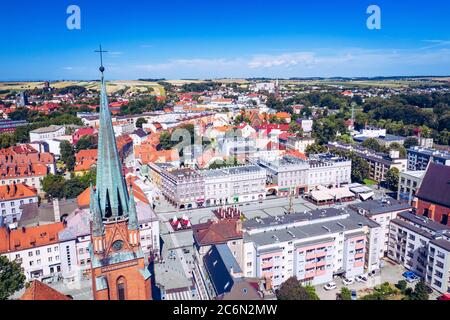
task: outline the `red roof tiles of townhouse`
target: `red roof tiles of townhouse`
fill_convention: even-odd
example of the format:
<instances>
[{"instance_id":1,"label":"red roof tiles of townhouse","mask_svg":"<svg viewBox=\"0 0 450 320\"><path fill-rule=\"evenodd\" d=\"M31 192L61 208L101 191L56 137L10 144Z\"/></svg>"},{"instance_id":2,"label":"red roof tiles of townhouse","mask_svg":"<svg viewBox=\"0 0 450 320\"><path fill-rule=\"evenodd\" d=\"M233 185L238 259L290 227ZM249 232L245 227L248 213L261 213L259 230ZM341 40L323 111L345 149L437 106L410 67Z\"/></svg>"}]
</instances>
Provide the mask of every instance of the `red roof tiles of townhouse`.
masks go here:
<instances>
[{"instance_id":1,"label":"red roof tiles of townhouse","mask_svg":"<svg viewBox=\"0 0 450 320\"><path fill-rule=\"evenodd\" d=\"M37 226L29 227L8 231L6 227L0 228L0 253L6 253L6 252L23 250L58 243L58 232L64 229L64 224L61 222Z\"/></svg>"},{"instance_id":2,"label":"red roof tiles of townhouse","mask_svg":"<svg viewBox=\"0 0 450 320\"><path fill-rule=\"evenodd\" d=\"M75 154L76 160L76 162L80 162L86 160L96 160L98 156L98 150L96 149L89 149L87 150L81 150Z\"/></svg>"},{"instance_id":3,"label":"red roof tiles of townhouse","mask_svg":"<svg viewBox=\"0 0 450 320\"><path fill-rule=\"evenodd\" d=\"M233 219L224 219L226 220L214 221L210 221L196 225L192 225L193 235L196 242L200 245L206 245L223 243L233 239L237 239L242 238L243 234L237 231L237 221Z\"/></svg>"},{"instance_id":4,"label":"red roof tiles of townhouse","mask_svg":"<svg viewBox=\"0 0 450 320\"><path fill-rule=\"evenodd\" d=\"M17 184L11 185L4 185L0 186L0 201L7 200L24 199L22 198L36 197L37 195L37 191L33 188L21 183Z\"/></svg>"},{"instance_id":5,"label":"red roof tiles of townhouse","mask_svg":"<svg viewBox=\"0 0 450 320\"><path fill-rule=\"evenodd\" d=\"M43 283L37 280L33 280L30 285L25 291L23 295L20 298L20 300L72 300L71 298L65 295Z\"/></svg>"},{"instance_id":6,"label":"red roof tiles of townhouse","mask_svg":"<svg viewBox=\"0 0 450 320\"><path fill-rule=\"evenodd\" d=\"M299 158L303 160L307 160L308 158L305 154L300 152L297 150L286 150L285 154L287 155L291 155L295 157Z\"/></svg>"},{"instance_id":7,"label":"red roof tiles of townhouse","mask_svg":"<svg viewBox=\"0 0 450 320\"><path fill-rule=\"evenodd\" d=\"M289 113L285 112L278 112L277 114L276 112L276 117L282 119L287 119L291 118L291 115Z\"/></svg>"}]
</instances>

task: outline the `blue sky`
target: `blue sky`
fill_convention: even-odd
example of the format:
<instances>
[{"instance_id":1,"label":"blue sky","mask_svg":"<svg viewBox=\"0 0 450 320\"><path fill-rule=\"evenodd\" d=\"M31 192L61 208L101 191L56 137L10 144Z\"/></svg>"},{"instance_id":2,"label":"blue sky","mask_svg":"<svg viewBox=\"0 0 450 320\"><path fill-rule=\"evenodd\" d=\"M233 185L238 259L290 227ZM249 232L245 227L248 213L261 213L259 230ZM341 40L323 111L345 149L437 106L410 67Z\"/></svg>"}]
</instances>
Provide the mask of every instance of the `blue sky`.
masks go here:
<instances>
[{"instance_id":1,"label":"blue sky","mask_svg":"<svg viewBox=\"0 0 450 320\"><path fill-rule=\"evenodd\" d=\"M2 39L0 43L0 80L26 80L97 79L98 56L93 52L100 42L109 53L104 56L108 79L160 78L275 77L430 75L450 75L450 0L410 0L406 1L384 0L345 0L335 1L287 0L269 1L261 0L193 1L81 0L17 0L3 1L0 12ZM66 8L73 3L81 8L81 30L68 30L66 26ZM374 3L381 8L382 30L368 30L366 8Z\"/></svg>"}]
</instances>

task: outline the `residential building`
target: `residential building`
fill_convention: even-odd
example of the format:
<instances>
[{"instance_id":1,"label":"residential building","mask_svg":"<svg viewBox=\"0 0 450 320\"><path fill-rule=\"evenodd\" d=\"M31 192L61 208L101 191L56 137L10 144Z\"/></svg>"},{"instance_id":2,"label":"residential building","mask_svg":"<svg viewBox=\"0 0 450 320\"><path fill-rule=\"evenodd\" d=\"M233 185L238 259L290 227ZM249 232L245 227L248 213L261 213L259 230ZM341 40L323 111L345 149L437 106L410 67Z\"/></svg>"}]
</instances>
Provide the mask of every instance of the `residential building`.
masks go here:
<instances>
[{"instance_id":1,"label":"residential building","mask_svg":"<svg viewBox=\"0 0 450 320\"><path fill-rule=\"evenodd\" d=\"M15 121L11 120L0 120L0 134L3 133L13 133L18 127L27 125L29 123L25 120L19 120Z\"/></svg>"},{"instance_id":2,"label":"residential building","mask_svg":"<svg viewBox=\"0 0 450 320\"><path fill-rule=\"evenodd\" d=\"M351 183L351 161L345 158L329 154L312 155L307 161L287 154L274 161L269 161L265 159L259 159L255 162L260 166L266 169L267 173L267 180L268 184L273 185L277 187L277 194L280 196L287 196L291 190L296 194L303 194L312 189L320 185L329 186L339 186L347 183Z\"/></svg>"},{"instance_id":3,"label":"residential building","mask_svg":"<svg viewBox=\"0 0 450 320\"><path fill-rule=\"evenodd\" d=\"M162 193L168 200L170 202L179 208L193 208L202 206L205 201L205 189L203 176L198 172L190 168L173 168L170 170L160 170L162 186ZM154 165L159 167L159 163Z\"/></svg>"},{"instance_id":4,"label":"residential building","mask_svg":"<svg viewBox=\"0 0 450 320\"><path fill-rule=\"evenodd\" d=\"M87 173L92 169L95 168L97 162L98 150L96 149L92 149L90 150L81 150L75 154L75 158L76 164L75 162L74 172L76 176L82 176Z\"/></svg>"},{"instance_id":5,"label":"residential building","mask_svg":"<svg viewBox=\"0 0 450 320\"><path fill-rule=\"evenodd\" d=\"M397 199L406 201L410 204L412 204L416 194L421 184L426 171L422 170L423 171L409 171L401 172L399 179Z\"/></svg>"},{"instance_id":6,"label":"residential building","mask_svg":"<svg viewBox=\"0 0 450 320\"><path fill-rule=\"evenodd\" d=\"M220 205L264 200L266 196L266 171L257 165L243 165L245 166L227 167L217 169L200 171L204 182L204 196L206 205Z\"/></svg>"},{"instance_id":7,"label":"residential building","mask_svg":"<svg viewBox=\"0 0 450 320\"><path fill-rule=\"evenodd\" d=\"M213 246L203 258L203 263L207 272L208 277L213 288L211 296L218 300L262 300L262 294L258 291L259 285L259 280L252 281L243 277L242 270L229 248L226 244L218 244Z\"/></svg>"},{"instance_id":8,"label":"residential building","mask_svg":"<svg viewBox=\"0 0 450 320\"><path fill-rule=\"evenodd\" d=\"M360 146L356 146L339 142L329 142L328 146L330 150L334 150L342 152L353 152L359 157L365 160L369 165L369 179L379 182L385 181L386 177L386 173L393 168L397 168L401 172L406 171L407 163L407 159L400 158L398 151L393 150L388 154L375 152L369 149Z\"/></svg>"},{"instance_id":9,"label":"residential building","mask_svg":"<svg viewBox=\"0 0 450 320\"><path fill-rule=\"evenodd\" d=\"M443 151L439 151L435 149L419 147L420 146L417 146L407 149L407 158L408 162L407 166L408 170L414 170L412 171L422 170L426 170L429 162L450 166L450 152Z\"/></svg>"},{"instance_id":10,"label":"residential building","mask_svg":"<svg viewBox=\"0 0 450 320\"><path fill-rule=\"evenodd\" d=\"M36 190L22 183L17 184L9 185L0 185L0 227L5 225L14 224L20 220L22 212L22 206L25 204L36 203L38 202L38 198Z\"/></svg>"},{"instance_id":11,"label":"residential building","mask_svg":"<svg viewBox=\"0 0 450 320\"><path fill-rule=\"evenodd\" d=\"M38 279L39 280L50 279L51 281L57 279L61 272L61 261L60 257L58 233L64 228L63 223L54 223L32 227L24 227L10 231L7 227L0 228L0 254L7 257L11 261L15 261L19 263L23 269L27 281Z\"/></svg>"},{"instance_id":12,"label":"residential building","mask_svg":"<svg viewBox=\"0 0 450 320\"><path fill-rule=\"evenodd\" d=\"M213 245L223 244L227 245L236 261L242 266L243 260L243 244L242 221L238 219L223 219L218 221L214 221L210 220L204 223L192 225L192 229L194 241L194 247L196 248L195 255L197 262L202 266L204 256L206 255Z\"/></svg>"},{"instance_id":13,"label":"residential building","mask_svg":"<svg viewBox=\"0 0 450 320\"><path fill-rule=\"evenodd\" d=\"M447 166L438 164L430 163L416 196L417 200L415 207L418 214L429 218L444 225L450 225L450 221L449 217L450 213L450 166Z\"/></svg>"},{"instance_id":14,"label":"residential building","mask_svg":"<svg viewBox=\"0 0 450 320\"><path fill-rule=\"evenodd\" d=\"M384 257L388 249L389 231L389 224L391 220L395 219L400 212L411 210L413 208L407 203L390 198L381 198L383 199L371 200L363 202L351 204L349 207L359 214L360 214L374 221L381 226L381 233L379 239L381 245L378 253L380 258Z\"/></svg>"},{"instance_id":15,"label":"residential building","mask_svg":"<svg viewBox=\"0 0 450 320\"><path fill-rule=\"evenodd\" d=\"M430 287L441 293L450 293L450 228L422 216L417 216L408 212L403 212L398 215L397 219L392 220L390 226L388 257L420 276Z\"/></svg>"},{"instance_id":16,"label":"residential building","mask_svg":"<svg viewBox=\"0 0 450 320\"><path fill-rule=\"evenodd\" d=\"M45 140L57 138L65 135L65 131L66 131L64 126L52 125L49 126L40 128L30 131L29 135L30 137L30 142Z\"/></svg>"},{"instance_id":17,"label":"residential building","mask_svg":"<svg viewBox=\"0 0 450 320\"><path fill-rule=\"evenodd\" d=\"M243 223L244 237L244 248L242 270L245 277L254 277L263 278L270 283L273 289L279 288L282 283L292 276L296 276L303 284L316 285L332 281L334 276L343 275L348 277L357 276L366 272L376 272L379 268L379 261L376 246L373 246L373 242L377 243L380 228L378 224L352 211L341 209L331 208L327 209L259 219L259 218L248 220Z\"/></svg>"},{"instance_id":18,"label":"residential building","mask_svg":"<svg viewBox=\"0 0 450 320\"><path fill-rule=\"evenodd\" d=\"M307 147L314 144L315 143L315 139L311 137L299 137L293 136L295 137L290 136L292 137L288 137L286 148L289 150L294 150L298 151L302 153L305 153Z\"/></svg>"}]
</instances>

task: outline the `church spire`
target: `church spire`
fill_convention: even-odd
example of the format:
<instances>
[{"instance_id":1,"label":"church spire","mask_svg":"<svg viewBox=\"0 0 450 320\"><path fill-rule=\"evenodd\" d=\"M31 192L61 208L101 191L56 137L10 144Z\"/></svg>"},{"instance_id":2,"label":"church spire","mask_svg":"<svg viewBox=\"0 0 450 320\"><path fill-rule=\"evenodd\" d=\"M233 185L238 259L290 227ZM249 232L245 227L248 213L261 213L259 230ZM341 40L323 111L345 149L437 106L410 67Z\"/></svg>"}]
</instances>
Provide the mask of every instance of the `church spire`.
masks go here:
<instances>
[{"instance_id":1,"label":"church spire","mask_svg":"<svg viewBox=\"0 0 450 320\"><path fill-rule=\"evenodd\" d=\"M96 190L95 201L98 201L98 205L103 219L112 220L116 220L119 218L125 218L129 212L129 200L125 182L122 172L122 168L116 144L107 95L104 74L105 69L103 65L102 53L107 52L102 50L100 45L100 51L101 65L99 69L101 73L100 111L99 120L98 158L97 165Z\"/></svg>"},{"instance_id":2,"label":"church spire","mask_svg":"<svg viewBox=\"0 0 450 320\"><path fill-rule=\"evenodd\" d=\"M128 229L131 230L138 230L138 220L134 195L132 184L130 184L130 209L129 214Z\"/></svg>"}]
</instances>

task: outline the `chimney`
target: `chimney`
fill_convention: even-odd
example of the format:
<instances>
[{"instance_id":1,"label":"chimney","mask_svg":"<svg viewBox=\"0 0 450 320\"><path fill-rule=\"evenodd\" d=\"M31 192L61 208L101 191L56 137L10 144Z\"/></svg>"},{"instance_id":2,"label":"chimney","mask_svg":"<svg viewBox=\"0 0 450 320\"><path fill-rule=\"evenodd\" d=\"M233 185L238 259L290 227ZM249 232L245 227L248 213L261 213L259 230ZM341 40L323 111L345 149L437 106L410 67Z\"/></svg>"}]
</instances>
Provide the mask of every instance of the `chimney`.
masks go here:
<instances>
[{"instance_id":1,"label":"chimney","mask_svg":"<svg viewBox=\"0 0 450 320\"><path fill-rule=\"evenodd\" d=\"M236 232L238 233L242 233L242 221L240 218L236 220Z\"/></svg>"},{"instance_id":2,"label":"chimney","mask_svg":"<svg viewBox=\"0 0 450 320\"><path fill-rule=\"evenodd\" d=\"M59 200L58 198L54 198L53 201L54 216L55 222L60 222L61 217L60 216L60 211Z\"/></svg>"}]
</instances>

